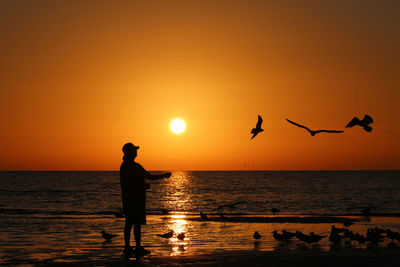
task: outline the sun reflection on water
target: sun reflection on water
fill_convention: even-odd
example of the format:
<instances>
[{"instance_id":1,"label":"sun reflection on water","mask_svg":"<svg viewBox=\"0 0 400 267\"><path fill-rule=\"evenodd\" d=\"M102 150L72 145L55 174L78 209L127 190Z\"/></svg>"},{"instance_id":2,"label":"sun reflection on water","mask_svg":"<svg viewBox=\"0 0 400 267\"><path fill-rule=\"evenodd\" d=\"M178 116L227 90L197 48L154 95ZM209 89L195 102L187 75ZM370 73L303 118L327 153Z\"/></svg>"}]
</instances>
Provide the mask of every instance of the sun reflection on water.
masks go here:
<instances>
[{"instance_id":1,"label":"sun reflection on water","mask_svg":"<svg viewBox=\"0 0 400 267\"><path fill-rule=\"evenodd\" d=\"M186 250L190 243L189 222L186 218L186 214L181 214L173 213L170 217L167 227L175 233L173 237L169 241L169 245L171 246L171 250L170 255L173 256L183 254ZM181 210L190 205L190 195L188 192L188 187L190 187L190 180L187 172L174 172L170 180L171 192L173 192L170 196L169 201L169 205L176 207L176 210ZM181 241L177 236L182 233L185 233L185 238Z\"/></svg>"},{"instance_id":2,"label":"sun reflection on water","mask_svg":"<svg viewBox=\"0 0 400 267\"><path fill-rule=\"evenodd\" d=\"M169 229L173 230L175 234L174 235L170 240L169 242L172 249L170 255L173 256L182 254L186 250L190 243L190 236L188 232L189 225L189 221L186 220L186 215L182 214L173 214L172 216L171 214L171 219L168 224L169 224ZM185 237L183 240L179 240L177 236L182 233L185 233Z\"/></svg>"},{"instance_id":3,"label":"sun reflection on water","mask_svg":"<svg viewBox=\"0 0 400 267\"><path fill-rule=\"evenodd\" d=\"M173 237L169 239L169 246L171 246L171 251L170 255L173 256L182 254L186 250L190 243L190 236L188 232L189 226L189 222L190 221L186 220L186 215L182 214L174 214L170 216L170 219L167 225L168 229L172 230L174 231L174 235ZM186 234L183 240L178 239L178 235L182 233Z\"/></svg>"}]
</instances>

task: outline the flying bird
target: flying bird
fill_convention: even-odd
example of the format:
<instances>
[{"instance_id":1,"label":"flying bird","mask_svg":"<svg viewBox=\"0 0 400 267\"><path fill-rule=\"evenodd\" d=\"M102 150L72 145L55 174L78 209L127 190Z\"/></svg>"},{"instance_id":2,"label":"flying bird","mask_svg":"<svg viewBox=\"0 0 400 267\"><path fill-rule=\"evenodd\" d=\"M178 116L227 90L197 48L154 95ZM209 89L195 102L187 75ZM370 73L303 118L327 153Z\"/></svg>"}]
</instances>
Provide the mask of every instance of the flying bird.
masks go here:
<instances>
[{"instance_id":1,"label":"flying bird","mask_svg":"<svg viewBox=\"0 0 400 267\"><path fill-rule=\"evenodd\" d=\"M163 238L168 239L172 237L174 233L174 232L172 229L170 232L163 234L158 234L158 236Z\"/></svg>"},{"instance_id":2,"label":"flying bird","mask_svg":"<svg viewBox=\"0 0 400 267\"><path fill-rule=\"evenodd\" d=\"M102 237L107 241L109 241L119 235L116 234L111 234L104 231L106 230L102 230Z\"/></svg>"},{"instance_id":3,"label":"flying bird","mask_svg":"<svg viewBox=\"0 0 400 267\"><path fill-rule=\"evenodd\" d=\"M259 133L263 131L264 131L261 127L261 125L263 121L263 120L259 114L258 116L258 120L255 128L252 129L251 132L253 135L251 138L252 139Z\"/></svg>"},{"instance_id":4,"label":"flying bird","mask_svg":"<svg viewBox=\"0 0 400 267\"><path fill-rule=\"evenodd\" d=\"M370 132L372 131L372 127L368 125L372 123L373 123L373 119L368 115L366 114L362 120L361 120L356 117L353 118L346 126L346 128L352 127L356 125L358 125L364 128L365 131Z\"/></svg>"},{"instance_id":5,"label":"flying bird","mask_svg":"<svg viewBox=\"0 0 400 267\"><path fill-rule=\"evenodd\" d=\"M341 133L345 131L333 130L315 130L317 131L312 130L307 127L294 122L288 119L286 119L288 122L292 124L301 128L303 128L307 130L312 135L310 136L314 136L315 134L323 132L328 133Z\"/></svg>"},{"instance_id":6,"label":"flying bird","mask_svg":"<svg viewBox=\"0 0 400 267\"><path fill-rule=\"evenodd\" d=\"M255 238L253 239L259 240L257 239L261 239L262 236L260 235L258 231L255 231L253 237Z\"/></svg>"}]
</instances>

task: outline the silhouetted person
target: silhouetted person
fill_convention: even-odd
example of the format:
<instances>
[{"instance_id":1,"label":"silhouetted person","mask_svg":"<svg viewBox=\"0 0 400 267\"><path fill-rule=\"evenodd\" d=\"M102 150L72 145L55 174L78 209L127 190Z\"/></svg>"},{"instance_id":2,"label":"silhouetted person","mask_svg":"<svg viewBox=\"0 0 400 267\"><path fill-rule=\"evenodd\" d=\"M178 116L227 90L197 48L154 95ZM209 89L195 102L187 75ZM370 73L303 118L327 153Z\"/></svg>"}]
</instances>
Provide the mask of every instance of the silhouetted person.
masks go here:
<instances>
[{"instance_id":1,"label":"silhouetted person","mask_svg":"<svg viewBox=\"0 0 400 267\"><path fill-rule=\"evenodd\" d=\"M315 131L310 129L307 127L303 125L301 125L288 119L286 119L288 122L292 124L301 128L303 128L307 130L311 135L312 136L316 135L315 134L323 132L328 133L341 133L345 131L335 130L315 130Z\"/></svg>"},{"instance_id":2,"label":"silhouetted person","mask_svg":"<svg viewBox=\"0 0 400 267\"><path fill-rule=\"evenodd\" d=\"M252 129L251 132L253 135L251 138L252 139L259 133L263 131L264 131L261 127L261 125L263 121L260 115L258 115L258 120L255 128Z\"/></svg>"},{"instance_id":3,"label":"silhouetted person","mask_svg":"<svg viewBox=\"0 0 400 267\"><path fill-rule=\"evenodd\" d=\"M128 256L135 252L135 256L148 254L151 252L141 247L141 225L146 223L146 208L145 210L146 190L150 187L145 183L145 179L156 180L170 177L172 173L167 173L159 175L153 175L148 172L139 164L134 161L137 155L138 146L134 146L132 143L128 143L123 146L122 150L124 154L122 163L120 169L120 174L121 192L123 209L125 214L125 219L124 238L125 244L124 251L124 255ZM135 251L130 246L130 237L132 226L134 226L134 235L136 244Z\"/></svg>"},{"instance_id":4,"label":"silhouetted person","mask_svg":"<svg viewBox=\"0 0 400 267\"><path fill-rule=\"evenodd\" d=\"M373 120L369 115L365 115L363 119L364 120L360 120L356 117L353 118L346 126L346 128L353 127L353 126L358 125L364 128L365 131L370 132L372 131L372 127L369 126L369 124L373 123Z\"/></svg>"}]
</instances>

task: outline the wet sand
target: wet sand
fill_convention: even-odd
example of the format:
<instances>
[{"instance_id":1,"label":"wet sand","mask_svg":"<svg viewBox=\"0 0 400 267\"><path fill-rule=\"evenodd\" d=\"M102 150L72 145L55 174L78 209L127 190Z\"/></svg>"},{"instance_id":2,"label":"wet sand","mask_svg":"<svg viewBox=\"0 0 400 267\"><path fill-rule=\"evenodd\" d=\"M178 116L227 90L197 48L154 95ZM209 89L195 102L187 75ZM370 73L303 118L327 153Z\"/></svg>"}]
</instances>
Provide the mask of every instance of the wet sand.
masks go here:
<instances>
[{"instance_id":1,"label":"wet sand","mask_svg":"<svg viewBox=\"0 0 400 267\"><path fill-rule=\"evenodd\" d=\"M377 248L365 250L352 248L335 251L297 250L265 251L219 251L211 253L203 253L195 255L167 256L147 256L141 259L126 259L122 256L95 260L87 260L84 255L77 257L71 258L70 261L54 262L48 260L40 262L31 262L31 264L38 265L73 266L400 266L400 248ZM93 255L88 256L88 258L93 258Z\"/></svg>"},{"instance_id":2,"label":"wet sand","mask_svg":"<svg viewBox=\"0 0 400 267\"><path fill-rule=\"evenodd\" d=\"M389 249L387 248L368 251L353 249L335 252L307 251L286 251L264 252L245 251L233 252L225 252L206 254L195 256L171 257L153 258L146 264L151 265L167 265L190 266L201 266L205 265L212 266L400 266L400 249Z\"/></svg>"},{"instance_id":3,"label":"wet sand","mask_svg":"<svg viewBox=\"0 0 400 267\"><path fill-rule=\"evenodd\" d=\"M318 234L328 235L332 225L344 228L342 221L352 221L356 223L347 228L357 233L365 233L367 228L376 226L400 232L400 217L372 217L367 220L363 217L295 216L291 215L269 216L270 220L261 222L267 216L247 216L227 215L228 220L224 223L219 216L212 216L206 221L199 221L199 215L169 214L171 215L148 215L148 224L143 226L142 245L151 250L152 254L140 260L132 259L128 261L122 256L123 242L123 219L110 216L106 218L80 218L54 219L45 232L44 225L49 219L35 223L30 219L28 224L21 228L12 227L8 232L0 233L3 242L0 246L0 265L9 266L21 265L28 266L43 265L98 266L248 266L400 266L400 242L396 240L392 246L389 239L385 237L378 247L371 248L366 244L362 245L342 242L340 246L333 248L327 237L311 247L296 239L283 244L275 240L272 235L273 230L281 231L285 229L293 232L297 230L307 233L312 231ZM100 231L103 227L109 232L119 235L110 242L103 241ZM158 235L174 229L175 235L168 240L161 239ZM256 230L263 236L258 242L254 240L253 235ZM176 235L184 231L186 235L184 240L178 240Z\"/></svg>"}]
</instances>

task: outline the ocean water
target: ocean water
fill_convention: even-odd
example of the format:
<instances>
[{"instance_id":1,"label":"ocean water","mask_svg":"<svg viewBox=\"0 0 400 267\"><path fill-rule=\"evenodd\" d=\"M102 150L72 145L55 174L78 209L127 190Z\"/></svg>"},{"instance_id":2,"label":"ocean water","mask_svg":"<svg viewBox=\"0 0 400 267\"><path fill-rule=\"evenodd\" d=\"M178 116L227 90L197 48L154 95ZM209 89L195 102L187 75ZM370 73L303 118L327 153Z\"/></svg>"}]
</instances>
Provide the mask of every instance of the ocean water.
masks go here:
<instances>
[{"instance_id":1,"label":"ocean water","mask_svg":"<svg viewBox=\"0 0 400 267\"><path fill-rule=\"evenodd\" d=\"M328 233L331 224L257 223L251 223L245 220L238 222L201 222L196 220L200 211L215 217L220 213L230 216L242 217L273 216L270 210L274 207L280 209L279 216L299 216L308 215L331 216L344 216L361 219L351 228L360 232L371 226L377 225L395 230L400 230L400 171L272 171L239 172L235 171L200 171L198 172L174 172L171 178L151 182L151 186L147 193L147 205L148 217L147 224L143 228L143 244L152 250L152 255L175 255L222 249L248 249L269 250L280 248L271 236L271 231L284 229L291 230L313 231L319 233ZM123 218L116 218L114 214L121 210L119 172L0 172L0 263L34 263L38 261L71 261L86 258L91 259L120 256L123 243ZM186 232L186 239L180 242L175 237L168 241L161 240L157 235L173 229L176 233ZM103 242L100 233L101 229L120 235L112 242ZM255 230L265 236L256 245L251 237ZM366 219L361 213L362 208L372 207L372 216ZM233 207L217 208L233 203L239 203ZM328 247L330 243L321 241L322 248Z\"/></svg>"}]
</instances>

